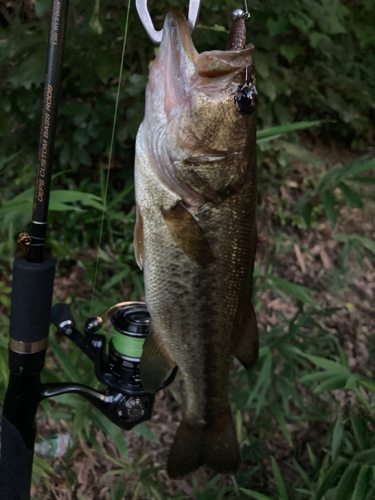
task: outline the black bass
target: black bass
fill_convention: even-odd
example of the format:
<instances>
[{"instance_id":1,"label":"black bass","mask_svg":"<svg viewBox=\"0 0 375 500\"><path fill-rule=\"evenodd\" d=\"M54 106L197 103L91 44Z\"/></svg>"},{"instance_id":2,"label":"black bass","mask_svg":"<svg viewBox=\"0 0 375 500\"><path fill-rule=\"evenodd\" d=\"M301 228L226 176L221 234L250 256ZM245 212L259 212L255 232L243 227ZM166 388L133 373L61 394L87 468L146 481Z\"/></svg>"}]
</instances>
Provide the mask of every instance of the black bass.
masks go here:
<instances>
[{"instance_id":1,"label":"black bass","mask_svg":"<svg viewBox=\"0 0 375 500\"><path fill-rule=\"evenodd\" d=\"M184 384L186 402L184 416L170 450L167 469L170 477L179 478L205 464L219 472L233 472L238 469L240 458L235 428L228 401L228 375L231 356L236 356L248 369L256 362L258 354L258 332L254 310L251 302L253 269L256 246L256 126L255 115L256 93L251 54L254 47L244 48L244 42L233 50L198 53L193 44L186 20L179 9L173 9L166 17L161 45L150 71L146 94L145 116L137 135L135 173L137 216L134 241L137 262L144 270L146 303L151 316L151 333L146 340L140 365L141 382L146 390L156 391L169 376L174 366L178 365Z\"/></svg>"}]
</instances>

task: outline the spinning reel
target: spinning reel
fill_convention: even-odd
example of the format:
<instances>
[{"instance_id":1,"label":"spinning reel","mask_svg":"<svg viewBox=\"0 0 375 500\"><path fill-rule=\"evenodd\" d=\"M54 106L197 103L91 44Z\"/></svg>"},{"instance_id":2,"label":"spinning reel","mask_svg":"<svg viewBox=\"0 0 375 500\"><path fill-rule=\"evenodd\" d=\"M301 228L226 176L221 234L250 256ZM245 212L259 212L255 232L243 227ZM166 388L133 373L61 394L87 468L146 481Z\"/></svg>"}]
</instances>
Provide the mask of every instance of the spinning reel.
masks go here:
<instances>
[{"instance_id":1,"label":"spinning reel","mask_svg":"<svg viewBox=\"0 0 375 500\"><path fill-rule=\"evenodd\" d=\"M51 321L57 328L59 333L64 335L76 344L92 361L97 379L107 387L103 393L81 384L60 383L56 384L45 384L41 386L40 395L42 399L68 393L75 393L84 397L117 425L127 430L150 418L154 401L155 395L144 390L141 381L139 371L139 364L142 353L143 345L149 332L150 316L144 302L124 302L111 307L102 314L88 319L85 324L84 335L77 329L69 306L65 304L57 304L52 308ZM105 335L96 333L103 325L104 319L110 315L115 332L109 343L107 352L107 341ZM158 390L162 389L173 381L177 372L177 366L167 380Z\"/></svg>"}]
</instances>

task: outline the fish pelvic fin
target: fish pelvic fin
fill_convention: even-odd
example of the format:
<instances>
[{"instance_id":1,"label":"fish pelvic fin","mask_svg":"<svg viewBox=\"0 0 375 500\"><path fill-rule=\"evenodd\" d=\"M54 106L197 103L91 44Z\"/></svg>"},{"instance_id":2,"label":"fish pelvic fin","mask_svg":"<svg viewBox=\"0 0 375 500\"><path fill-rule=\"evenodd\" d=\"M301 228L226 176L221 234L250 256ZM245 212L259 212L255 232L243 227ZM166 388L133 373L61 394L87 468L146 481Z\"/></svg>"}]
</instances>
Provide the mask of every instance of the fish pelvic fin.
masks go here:
<instances>
[{"instance_id":1,"label":"fish pelvic fin","mask_svg":"<svg viewBox=\"0 0 375 500\"><path fill-rule=\"evenodd\" d=\"M161 212L165 223L172 238L177 245L189 258L192 261L204 268L216 260L209 242L198 223L193 216L181 202L179 202L168 210L161 208Z\"/></svg>"},{"instance_id":2,"label":"fish pelvic fin","mask_svg":"<svg viewBox=\"0 0 375 500\"><path fill-rule=\"evenodd\" d=\"M238 470L240 462L240 455L234 422L231 413L229 404L220 411L216 412L212 421L205 423L183 420L181 423L171 447L168 458L167 471L170 478L179 479L185 475L197 469L200 465L205 465L219 473L233 473Z\"/></svg>"},{"instance_id":3,"label":"fish pelvic fin","mask_svg":"<svg viewBox=\"0 0 375 500\"><path fill-rule=\"evenodd\" d=\"M236 343L234 347L233 354L242 364L247 371L254 366L258 359L259 347L259 340L258 329L255 312L253 306L250 305L247 327L243 330L239 338L236 339Z\"/></svg>"},{"instance_id":4,"label":"fish pelvic fin","mask_svg":"<svg viewBox=\"0 0 375 500\"><path fill-rule=\"evenodd\" d=\"M134 232L134 238L133 243L135 254L136 261L141 270L143 269L144 255L144 236L143 219L138 204L136 204L136 220Z\"/></svg>"},{"instance_id":5,"label":"fish pelvic fin","mask_svg":"<svg viewBox=\"0 0 375 500\"><path fill-rule=\"evenodd\" d=\"M143 351L139 366L140 376L142 385L145 391L154 393L158 391L171 374L175 366L176 366L174 362L168 355L163 348L162 344L157 334L151 329L151 331L148 335L143 346Z\"/></svg>"}]
</instances>

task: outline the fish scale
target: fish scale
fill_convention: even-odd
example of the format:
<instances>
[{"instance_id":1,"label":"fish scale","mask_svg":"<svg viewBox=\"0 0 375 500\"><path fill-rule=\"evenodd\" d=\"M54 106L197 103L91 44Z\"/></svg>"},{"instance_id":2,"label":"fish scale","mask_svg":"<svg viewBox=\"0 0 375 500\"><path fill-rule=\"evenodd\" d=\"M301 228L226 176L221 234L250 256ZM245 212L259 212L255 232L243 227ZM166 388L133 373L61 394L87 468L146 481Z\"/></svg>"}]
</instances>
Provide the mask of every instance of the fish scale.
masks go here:
<instances>
[{"instance_id":1,"label":"fish scale","mask_svg":"<svg viewBox=\"0 0 375 500\"><path fill-rule=\"evenodd\" d=\"M239 452L235 428L228 401L228 378L230 361L233 354L249 369L255 362L258 354L258 333L252 302L252 280L256 240L255 208L256 200L255 114L243 113L235 104L236 96L245 84L248 94L255 91L255 80L252 73L251 48L233 51L215 51L198 54L195 49L184 17L178 9L173 9L165 20L162 42L156 59L151 68L146 93L146 108L145 117L137 136L135 175L137 214L134 243L138 263L143 267L146 301L151 318L151 333L145 342L140 365L141 380L145 390L156 391L177 364L184 383L185 401L184 416L170 450L167 469L170 477L178 478L205 464L219 472L234 472L239 466ZM245 74L251 78L246 83Z\"/></svg>"}]
</instances>

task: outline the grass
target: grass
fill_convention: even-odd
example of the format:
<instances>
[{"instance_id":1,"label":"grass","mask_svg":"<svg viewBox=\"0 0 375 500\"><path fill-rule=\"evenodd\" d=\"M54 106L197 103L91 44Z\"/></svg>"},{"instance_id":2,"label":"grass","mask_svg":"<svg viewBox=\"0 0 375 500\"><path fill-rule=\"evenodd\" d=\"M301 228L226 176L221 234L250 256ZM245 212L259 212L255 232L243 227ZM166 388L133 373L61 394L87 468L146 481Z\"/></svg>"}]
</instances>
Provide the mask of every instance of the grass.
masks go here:
<instances>
[{"instance_id":1,"label":"grass","mask_svg":"<svg viewBox=\"0 0 375 500\"><path fill-rule=\"evenodd\" d=\"M125 434L78 396L68 395L43 403L38 415L40 432L56 431L58 421L71 433L76 446L62 459L36 459L34 466L34 498L52 498L56 491L71 491L75 499L103 489L103 497L112 499L191 498L189 491L197 498L329 500L341 498L368 500L374 496L375 441L373 437L375 385L373 381L373 365L370 358L371 340L364 328L371 311L361 319L362 310L366 308L365 287L355 300L349 289L355 279L371 279L371 259L374 253L371 237L375 228L369 225L365 213L375 209L363 192L363 208L346 206L347 199L338 197L335 205L337 228L333 227L322 210L313 225L303 218L303 228L297 228L275 216L276 210L285 210L282 197L295 195L293 186L282 194L275 205L262 211L262 205L270 193L261 187L258 254L255 273L255 306L261 333L260 360L250 373L235 365L230 378L230 401L235 417L242 455L241 469L235 477L217 476L199 471L179 484L168 480L164 472L166 443L173 432L165 428L165 418L172 418L175 430L178 419L177 406L182 400L180 381L159 397L154 413L162 412L160 419ZM100 274L94 302L94 311L100 311L117 301L138 297L143 294L142 282L133 262L131 242L118 240L116 199L107 205L105 217L108 233L113 235L100 250ZM76 348L65 341L56 342L51 331L50 348L42 381L72 381L95 385L92 366ZM13 226L9 224L7 237L3 242L2 266L3 272L0 299L3 314L0 338L0 397L4 396L7 379L6 355L9 302L9 266L14 249ZM83 254L69 261L59 260L58 287L72 275L72 268L80 269L88 282L93 281L94 261ZM64 300L71 302L80 327L89 314L90 298L86 291L74 286ZM100 196L87 197L89 205L82 208L87 199L72 192L68 197L58 198L59 203L70 203L72 208L95 211L102 204ZM355 176L373 174L361 157L352 166ZM337 166L334 170L337 182L352 171L348 166ZM349 343L365 353L365 362L358 366ZM78 470L85 462L91 468L84 482ZM339 186L331 179L331 184L320 182L326 189L335 194ZM364 228L361 234L355 233L359 217ZM133 218L131 210L127 217L130 236ZM324 251L330 264L326 270L321 257ZM348 227L349 222L354 233L344 233L340 226ZM349 327L342 332L342 322L346 317ZM61 484L60 490L56 490L57 473ZM302 198L308 191L298 186ZM313 192L310 200L319 203ZM322 240L321 231L330 233ZM14 203L4 204L14 210ZM350 184L350 174L345 177Z\"/></svg>"}]
</instances>

